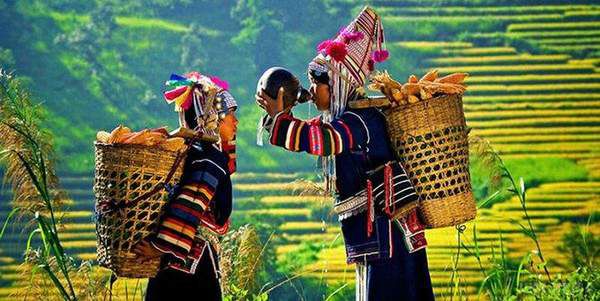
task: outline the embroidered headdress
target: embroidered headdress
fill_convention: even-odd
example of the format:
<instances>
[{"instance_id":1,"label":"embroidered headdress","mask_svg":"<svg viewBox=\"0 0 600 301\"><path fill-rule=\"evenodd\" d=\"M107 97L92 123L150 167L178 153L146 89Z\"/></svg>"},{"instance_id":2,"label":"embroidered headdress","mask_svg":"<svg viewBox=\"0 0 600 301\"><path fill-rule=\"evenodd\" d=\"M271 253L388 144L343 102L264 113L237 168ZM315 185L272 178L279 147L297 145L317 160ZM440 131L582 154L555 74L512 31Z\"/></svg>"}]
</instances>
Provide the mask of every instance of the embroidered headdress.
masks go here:
<instances>
[{"instance_id":1,"label":"embroidered headdress","mask_svg":"<svg viewBox=\"0 0 600 301\"><path fill-rule=\"evenodd\" d=\"M347 102L356 96L356 92L364 86L368 76L374 69L375 63L384 62L390 54L385 48L385 40L383 27L380 18L372 8L366 6L351 23L340 31L336 38L321 42L317 47L318 54L309 65L308 69L310 77L328 75L331 97L329 119L338 117L345 111Z\"/></svg>"},{"instance_id":2,"label":"embroidered headdress","mask_svg":"<svg viewBox=\"0 0 600 301\"><path fill-rule=\"evenodd\" d=\"M179 119L180 125L194 130L213 135L217 134L218 122L220 117L222 119L229 110L237 108L237 104L233 96L227 91L228 87L227 83L217 77L211 77L203 75L197 72L191 72L181 76L173 73L170 78L165 84L170 90L164 92L164 97L167 103L175 103L175 109L179 114Z\"/></svg>"},{"instance_id":3,"label":"embroidered headdress","mask_svg":"<svg viewBox=\"0 0 600 301\"><path fill-rule=\"evenodd\" d=\"M343 114L346 110L346 106L348 102L358 97L369 75L374 69L376 63L385 61L390 54L385 48L384 30L380 18L372 8L366 6L350 24L341 30L335 39L321 42L317 47L318 55L309 63L308 70L311 81L329 84L330 93L330 106L329 111L323 114L323 121L329 122ZM336 178L335 160L330 157L323 157L321 163L327 191L333 191L333 184Z\"/></svg>"}]
</instances>

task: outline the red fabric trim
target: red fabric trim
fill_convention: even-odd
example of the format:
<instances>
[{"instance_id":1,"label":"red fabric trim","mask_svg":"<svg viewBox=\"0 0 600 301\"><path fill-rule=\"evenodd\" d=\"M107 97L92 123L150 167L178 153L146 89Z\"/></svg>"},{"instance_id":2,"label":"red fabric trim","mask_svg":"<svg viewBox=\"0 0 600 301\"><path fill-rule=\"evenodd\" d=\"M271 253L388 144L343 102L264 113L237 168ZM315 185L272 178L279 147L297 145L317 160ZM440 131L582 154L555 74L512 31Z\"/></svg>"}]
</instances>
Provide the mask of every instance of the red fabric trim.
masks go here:
<instances>
[{"instance_id":1,"label":"red fabric trim","mask_svg":"<svg viewBox=\"0 0 600 301\"><path fill-rule=\"evenodd\" d=\"M186 188L186 186L190 186L199 188L203 188L212 194L214 194L215 190L216 190L215 187L212 186L207 183L203 182L192 182L194 183L190 183L183 186L183 190L189 190L195 193L201 193L200 191L196 191Z\"/></svg>"},{"instance_id":2,"label":"red fabric trim","mask_svg":"<svg viewBox=\"0 0 600 301\"><path fill-rule=\"evenodd\" d=\"M349 150L354 148L354 143L352 134L349 127L343 121L339 120L338 122L340 123L345 130L348 137Z\"/></svg>"},{"instance_id":3,"label":"red fabric trim","mask_svg":"<svg viewBox=\"0 0 600 301\"><path fill-rule=\"evenodd\" d=\"M320 150L320 148L318 138L318 126L313 125L309 125L309 143L310 153L313 154L318 155Z\"/></svg>"},{"instance_id":4,"label":"red fabric trim","mask_svg":"<svg viewBox=\"0 0 600 301\"><path fill-rule=\"evenodd\" d=\"M175 229L170 228L166 226L164 226L164 223L167 222L172 223L176 225L186 229L187 230L191 230L189 231L195 232L196 228L184 222L179 221L175 218L171 217L167 217L164 221L162 227L165 227L169 229L169 230L176 231L179 233L183 233L181 234L183 235L187 235L182 232L180 232Z\"/></svg>"},{"instance_id":5,"label":"red fabric trim","mask_svg":"<svg viewBox=\"0 0 600 301\"><path fill-rule=\"evenodd\" d=\"M386 214L391 217L392 215L392 211L391 207L392 199L394 195L394 187L392 179L393 179L393 175L391 166L387 163L384 168L384 181L385 203L385 209L384 209Z\"/></svg>"},{"instance_id":6,"label":"red fabric trim","mask_svg":"<svg viewBox=\"0 0 600 301\"><path fill-rule=\"evenodd\" d=\"M324 143L323 145L324 138L323 133L321 127L318 127L316 132L318 141L317 143L320 151L316 154L321 155L323 155L325 152L323 148L324 148Z\"/></svg>"},{"instance_id":7,"label":"red fabric trim","mask_svg":"<svg viewBox=\"0 0 600 301\"><path fill-rule=\"evenodd\" d=\"M202 214L202 212L191 208L181 204L171 204L172 208L181 210L192 215L197 218L201 218Z\"/></svg>"},{"instance_id":8,"label":"red fabric trim","mask_svg":"<svg viewBox=\"0 0 600 301\"><path fill-rule=\"evenodd\" d=\"M290 134L290 138L288 142L288 149L293 150L291 151L296 151L295 146L296 136L299 126L300 128L301 122L302 121L295 121L291 130ZM286 135L287 137L287 132Z\"/></svg>"},{"instance_id":9,"label":"red fabric trim","mask_svg":"<svg viewBox=\"0 0 600 301\"><path fill-rule=\"evenodd\" d=\"M284 114L280 115L276 118L275 123L273 126L273 128L271 136L271 144L276 145L278 134L279 136L278 130L279 132L280 119L281 117L282 119L283 115Z\"/></svg>"},{"instance_id":10,"label":"red fabric trim","mask_svg":"<svg viewBox=\"0 0 600 301\"><path fill-rule=\"evenodd\" d=\"M371 211L373 211L372 196L373 189L371 180L367 180L367 236L370 237L372 233L373 229L373 225L371 217L374 212Z\"/></svg>"},{"instance_id":11,"label":"red fabric trim","mask_svg":"<svg viewBox=\"0 0 600 301\"><path fill-rule=\"evenodd\" d=\"M220 235L224 235L228 231L230 224L230 220L229 220L222 226L217 225L212 218L204 218L200 220L202 221L202 223L210 230L215 233Z\"/></svg>"},{"instance_id":12,"label":"red fabric trim","mask_svg":"<svg viewBox=\"0 0 600 301\"><path fill-rule=\"evenodd\" d=\"M166 235L179 241L186 245L187 245L188 250L190 248L193 242L193 239L188 238L190 237L180 235L179 232L176 232L170 229L165 227L161 227L160 231L157 233ZM161 239L157 237L157 239L165 243L174 247L181 248L183 249L185 247L179 246L163 239Z\"/></svg>"},{"instance_id":13,"label":"red fabric trim","mask_svg":"<svg viewBox=\"0 0 600 301\"><path fill-rule=\"evenodd\" d=\"M188 196L203 203L207 208L211 200L205 195L205 194L182 190L181 194ZM185 201L189 202L191 201L182 198L180 199Z\"/></svg>"}]
</instances>

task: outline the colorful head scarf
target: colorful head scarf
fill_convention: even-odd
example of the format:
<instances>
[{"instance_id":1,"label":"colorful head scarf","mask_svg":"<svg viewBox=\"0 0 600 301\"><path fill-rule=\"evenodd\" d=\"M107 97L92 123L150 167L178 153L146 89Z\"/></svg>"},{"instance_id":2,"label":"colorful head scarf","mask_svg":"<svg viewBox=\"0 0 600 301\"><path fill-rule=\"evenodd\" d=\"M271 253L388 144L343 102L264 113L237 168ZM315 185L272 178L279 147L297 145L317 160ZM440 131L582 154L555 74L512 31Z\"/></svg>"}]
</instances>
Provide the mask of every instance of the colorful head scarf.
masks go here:
<instances>
[{"instance_id":1,"label":"colorful head scarf","mask_svg":"<svg viewBox=\"0 0 600 301\"><path fill-rule=\"evenodd\" d=\"M219 117L223 117L228 111L237 109L237 104L233 96L227 91L228 87L228 83L214 76L211 77L203 75L197 72L190 72L182 76L173 73L170 78L165 84L170 90L164 92L164 97L167 103L175 103L175 111L179 112L180 125L190 128L185 119L185 112L193 109L197 123L195 130L200 130L200 127L216 128L212 123L217 122Z\"/></svg>"},{"instance_id":2,"label":"colorful head scarf","mask_svg":"<svg viewBox=\"0 0 600 301\"><path fill-rule=\"evenodd\" d=\"M374 64L386 60L390 53L384 49L385 41L383 26L380 18L374 10L367 5L350 24L341 30L335 39L324 41L317 46L319 53L309 65L309 72L327 72L330 81L331 97L329 118L336 118L345 111L347 102L356 95L356 91L364 86L368 76L374 69Z\"/></svg>"}]
</instances>

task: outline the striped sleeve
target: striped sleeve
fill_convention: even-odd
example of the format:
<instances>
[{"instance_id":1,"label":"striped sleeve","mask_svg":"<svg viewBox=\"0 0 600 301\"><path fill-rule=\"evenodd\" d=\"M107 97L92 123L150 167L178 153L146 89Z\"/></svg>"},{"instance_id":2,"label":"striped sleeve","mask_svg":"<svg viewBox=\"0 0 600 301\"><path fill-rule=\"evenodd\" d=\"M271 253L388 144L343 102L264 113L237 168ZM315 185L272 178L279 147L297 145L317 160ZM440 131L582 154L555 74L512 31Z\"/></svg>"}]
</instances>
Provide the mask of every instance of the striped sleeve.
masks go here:
<instances>
[{"instance_id":1,"label":"striped sleeve","mask_svg":"<svg viewBox=\"0 0 600 301\"><path fill-rule=\"evenodd\" d=\"M168 253L180 259L185 260L192 247L197 230L204 212L210 210L209 208L219 182L221 175L220 167L212 165L210 160L205 160L204 162L192 163L192 168L193 172L189 173L182 179L178 193L176 197L170 200L155 238L152 242L155 247L164 253Z\"/></svg>"},{"instance_id":2,"label":"striped sleeve","mask_svg":"<svg viewBox=\"0 0 600 301\"><path fill-rule=\"evenodd\" d=\"M330 123L323 123L318 120L312 121L305 121L295 118L289 114L285 113L281 113L275 116L270 139L271 144L282 147L290 151L299 152L306 152L314 155L323 156L336 155L356 148L360 145L364 145L366 141L365 129L358 119L350 116L337 119Z\"/></svg>"}]
</instances>

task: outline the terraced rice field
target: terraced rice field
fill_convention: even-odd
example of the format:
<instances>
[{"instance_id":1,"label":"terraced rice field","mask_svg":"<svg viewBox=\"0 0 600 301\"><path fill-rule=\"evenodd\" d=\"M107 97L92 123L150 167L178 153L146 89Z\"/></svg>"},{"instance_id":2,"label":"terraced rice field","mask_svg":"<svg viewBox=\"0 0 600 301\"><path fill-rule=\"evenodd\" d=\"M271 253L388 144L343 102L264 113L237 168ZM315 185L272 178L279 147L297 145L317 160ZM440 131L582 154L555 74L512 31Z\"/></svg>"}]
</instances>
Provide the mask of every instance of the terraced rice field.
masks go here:
<instances>
[{"instance_id":1,"label":"terraced rice field","mask_svg":"<svg viewBox=\"0 0 600 301\"><path fill-rule=\"evenodd\" d=\"M595 61L585 61L575 60L568 54L544 55L519 54L516 48L504 47L476 47L471 44L463 44L458 47L443 51L441 56L429 59L424 69L437 68L441 73L456 72L467 72L475 75L466 81L470 86L464 98L467 120L474 132L490 140L496 148L505 154L550 154L572 158L586 158L599 156L599 146L600 113L598 106L600 84L599 79L600 73L595 71ZM417 47L418 43L410 42L399 42L402 47ZM447 44L440 43L429 47L446 48ZM575 134L580 128L589 134ZM536 135L521 128L535 129ZM538 130L543 131L544 135L539 135Z\"/></svg>"},{"instance_id":2,"label":"terraced rice field","mask_svg":"<svg viewBox=\"0 0 600 301\"><path fill-rule=\"evenodd\" d=\"M569 267L563 254L556 249L564 233L600 208L600 59L597 52L584 58L579 57L580 52L600 50L600 5L460 6L441 7L401 5L393 1L373 1L378 12L382 14L391 44L415 50L437 48L440 54L423 61L422 73L431 68L438 68L441 73L469 72L469 90L464 99L468 125L473 128L472 133L486 138L507 158L570 158L588 170L588 181L544 183L528 191L528 209L541 240L544 255L552 260L549 267L552 273L568 271ZM235 178L236 207L234 217L249 216L274 218L279 220L276 244L272 246L279 257L295 250L303 242L323 243L328 246L318 254L319 260L303 269L310 276L322 279L333 285L354 281L354 267L346 265L338 223L321 221L311 208L332 201L310 194L298 195L307 187L306 182L297 181L303 174L288 174L240 173ZM479 211L478 219L467 224L467 229L462 238L467 246L473 246L472 233L476 227L482 250L484 268L490 266L491 248L500 249L500 232L504 248L510 256L521 256L535 247L522 233L519 223L524 223L520 204L516 198ZM70 175L61 179L73 199L64 218L62 237L68 252L82 259L95 259L95 244L91 180L90 176ZM504 26L492 32L473 32L473 38L482 39L504 36L534 43L549 53L535 53L509 45L491 45L465 41L453 41L454 36L445 41L403 41L394 31L407 22L435 22L437 27L463 23L468 25L493 18ZM438 298L446 295L456 243L456 229L428 230L428 255L432 278ZM25 239L22 223L10 228L0 244L0 299L9 299L10 294L22 288L27 280L17 272ZM466 294L475 300L478 285L482 279L479 262L463 253L459 258L459 275ZM118 280L114 290L117 297L131 296L135 287L145 287L144 281ZM136 19L120 18L118 22L149 26ZM174 24L159 23L163 27L177 31L186 30ZM9 204L2 200L0 208L3 217L9 210ZM65 18L69 16L57 15L53 18Z\"/></svg>"}]
</instances>

